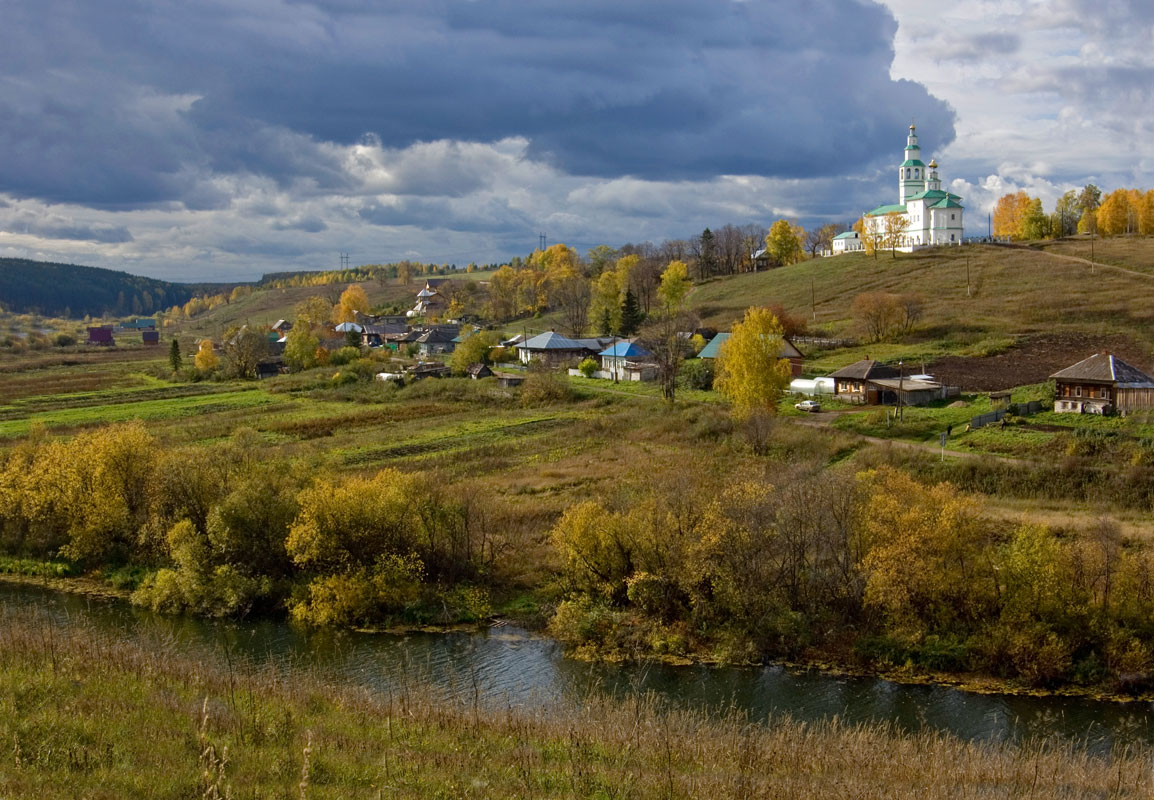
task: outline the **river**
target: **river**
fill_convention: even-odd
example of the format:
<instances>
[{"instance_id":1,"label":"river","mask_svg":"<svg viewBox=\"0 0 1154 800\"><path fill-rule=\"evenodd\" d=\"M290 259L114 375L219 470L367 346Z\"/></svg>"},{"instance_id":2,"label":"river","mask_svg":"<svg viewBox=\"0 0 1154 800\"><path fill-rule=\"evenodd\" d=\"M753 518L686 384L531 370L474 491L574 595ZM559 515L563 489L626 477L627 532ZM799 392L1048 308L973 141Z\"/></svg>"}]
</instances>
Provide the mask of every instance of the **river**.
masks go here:
<instances>
[{"instance_id":1,"label":"river","mask_svg":"<svg viewBox=\"0 0 1154 800\"><path fill-rule=\"evenodd\" d=\"M1018 742L1029 738L1054 736L1075 741L1100 754L1120 742L1154 743L1154 703L1117 704L1078 698L981 695L941 686L905 685L882 679L834 676L816 671L797 671L775 666L747 668L741 667L589 664L566 658L558 643L510 625L481 632L389 634L303 630L281 620L220 621L158 615L123 602L0 582L0 609L40 614L59 623L82 620L108 635L164 642L190 654L226 651L235 661L317 671L330 680L363 685L382 692L418 684L445 698L473 698L491 707L549 704L563 698L577 701L592 692L650 692L664 703L716 712L735 706L761 722L780 714L803 720L838 718L851 722L890 722L910 732L927 727L970 740Z\"/></svg>"}]
</instances>

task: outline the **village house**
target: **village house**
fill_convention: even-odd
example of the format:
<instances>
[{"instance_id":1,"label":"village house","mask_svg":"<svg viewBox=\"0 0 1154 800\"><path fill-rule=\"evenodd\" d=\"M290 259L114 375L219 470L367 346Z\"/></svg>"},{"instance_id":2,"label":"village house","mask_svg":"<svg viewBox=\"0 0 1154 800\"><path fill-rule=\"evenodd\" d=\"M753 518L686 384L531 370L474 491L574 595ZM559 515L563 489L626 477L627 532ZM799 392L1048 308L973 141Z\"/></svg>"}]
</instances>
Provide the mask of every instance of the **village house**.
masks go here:
<instances>
[{"instance_id":1,"label":"village house","mask_svg":"<svg viewBox=\"0 0 1154 800\"><path fill-rule=\"evenodd\" d=\"M470 364L466 369L466 373L468 377L474 380L490 377L494 374L489 366L483 363L479 363Z\"/></svg>"},{"instance_id":2,"label":"village house","mask_svg":"<svg viewBox=\"0 0 1154 800\"><path fill-rule=\"evenodd\" d=\"M858 232L851 230L839 234L832 239L831 246L832 255L838 255L847 252L864 251L864 244Z\"/></svg>"},{"instance_id":3,"label":"village house","mask_svg":"<svg viewBox=\"0 0 1154 800\"><path fill-rule=\"evenodd\" d=\"M584 358L597 356L601 350L613 342L613 337L606 337L573 339L551 331L530 338L516 345L521 363L527 364L534 359L550 367L556 367L577 362Z\"/></svg>"},{"instance_id":4,"label":"village house","mask_svg":"<svg viewBox=\"0 0 1154 800\"><path fill-rule=\"evenodd\" d=\"M457 336L457 331L438 327L424 332L415 340L418 346L419 355L426 356L438 354L451 353L455 348L454 340Z\"/></svg>"},{"instance_id":5,"label":"village house","mask_svg":"<svg viewBox=\"0 0 1154 800\"><path fill-rule=\"evenodd\" d=\"M1123 413L1154 408L1154 378L1112 355L1100 352L1052 375L1056 387L1055 412L1106 414L1117 412Z\"/></svg>"},{"instance_id":6,"label":"village house","mask_svg":"<svg viewBox=\"0 0 1154 800\"><path fill-rule=\"evenodd\" d=\"M407 313L408 317L420 316L435 317L442 315L447 311L449 303L445 296L438 291L438 287L448 282L448 279L435 279L431 278L426 281L425 286L418 292L416 305Z\"/></svg>"},{"instance_id":7,"label":"village house","mask_svg":"<svg viewBox=\"0 0 1154 800\"><path fill-rule=\"evenodd\" d=\"M646 381L655 379L657 375L657 366L651 361L653 354L635 342L626 340L618 342L599 353L602 369L598 375L617 380L636 381Z\"/></svg>"},{"instance_id":8,"label":"village house","mask_svg":"<svg viewBox=\"0 0 1154 800\"><path fill-rule=\"evenodd\" d=\"M936 400L960 395L960 387L944 385L923 374L907 375L898 367L883 364L867 358L831 373L829 377L833 380L834 395L839 399L852 403L872 405L898 404L912 406L924 405Z\"/></svg>"},{"instance_id":9,"label":"village house","mask_svg":"<svg viewBox=\"0 0 1154 800\"><path fill-rule=\"evenodd\" d=\"M88 337L87 344L107 346L111 346L115 345L113 334L113 330L111 326L97 326L87 328Z\"/></svg>"},{"instance_id":10,"label":"village house","mask_svg":"<svg viewBox=\"0 0 1154 800\"><path fill-rule=\"evenodd\" d=\"M792 378L801 377L802 371L804 356L792 343L788 338L783 337L780 357L790 360ZM731 333L717 333L698 354L698 358L707 359L716 359L724 342L729 339Z\"/></svg>"}]
</instances>

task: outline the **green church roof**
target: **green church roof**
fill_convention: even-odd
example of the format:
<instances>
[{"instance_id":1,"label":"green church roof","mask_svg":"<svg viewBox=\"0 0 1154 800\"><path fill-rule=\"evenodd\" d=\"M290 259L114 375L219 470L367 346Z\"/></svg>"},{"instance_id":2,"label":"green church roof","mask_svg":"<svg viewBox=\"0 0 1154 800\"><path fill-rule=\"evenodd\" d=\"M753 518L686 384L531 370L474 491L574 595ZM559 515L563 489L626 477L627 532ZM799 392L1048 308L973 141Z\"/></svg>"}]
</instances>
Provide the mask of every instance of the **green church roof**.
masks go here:
<instances>
[{"instance_id":1,"label":"green church roof","mask_svg":"<svg viewBox=\"0 0 1154 800\"><path fill-rule=\"evenodd\" d=\"M907 209L905 204L892 204L890 205L883 205L878 207L871 211L867 212L867 216L883 216L890 213L906 213Z\"/></svg>"},{"instance_id":2,"label":"green church roof","mask_svg":"<svg viewBox=\"0 0 1154 800\"><path fill-rule=\"evenodd\" d=\"M904 167L922 167L927 166L921 160L917 159L908 159L899 166Z\"/></svg>"},{"instance_id":3,"label":"green church roof","mask_svg":"<svg viewBox=\"0 0 1154 800\"><path fill-rule=\"evenodd\" d=\"M963 207L960 201L960 197L950 195L933 204L930 208L961 208Z\"/></svg>"},{"instance_id":4,"label":"green church roof","mask_svg":"<svg viewBox=\"0 0 1154 800\"><path fill-rule=\"evenodd\" d=\"M948 193L942 190L927 190L907 198L907 202L918 200L939 200L948 197Z\"/></svg>"},{"instance_id":5,"label":"green church roof","mask_svg":"<svg viewBox=\"0 0 1154 800\"><path fill-rule=\"evenodd\" d=\"M855 231L850 230L836 236L832 238L836 239L844 239L857 238L859 234Z\"/></svg>"}]
</instances>

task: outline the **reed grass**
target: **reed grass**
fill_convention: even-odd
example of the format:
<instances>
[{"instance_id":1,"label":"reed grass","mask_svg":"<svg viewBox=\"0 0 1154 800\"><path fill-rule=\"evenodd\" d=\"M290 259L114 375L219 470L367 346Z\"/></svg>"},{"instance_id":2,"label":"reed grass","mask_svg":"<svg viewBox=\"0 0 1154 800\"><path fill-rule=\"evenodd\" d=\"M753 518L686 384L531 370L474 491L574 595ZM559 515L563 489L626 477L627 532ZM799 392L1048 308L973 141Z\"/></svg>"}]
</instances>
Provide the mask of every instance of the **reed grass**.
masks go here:
<instances>
[{"instance_id":1,"label":"reed grass","mask_svg":"<svg viewBox=\"0 0 1154 800\"><path fill-rule=\"evenodd\" d=\"M597 697L573 703L493 706L465 686L454 700L436 699L418 680L385 693L332 683L307 671L237 664L221 653L193 654L166 639L128 638L9 609L0 616L0 796L7 798L381 798L568 798L918 798L1134 798L1151 796L1148 748L1121 746L1107 756L1090 755L1075 744L1046 740L1020 745L967 742L936 732L905 733L885 724L807 723L783 718L756 725L735 711L716 716L664 707L653 696Z\"/></svg>"}]
</instances>

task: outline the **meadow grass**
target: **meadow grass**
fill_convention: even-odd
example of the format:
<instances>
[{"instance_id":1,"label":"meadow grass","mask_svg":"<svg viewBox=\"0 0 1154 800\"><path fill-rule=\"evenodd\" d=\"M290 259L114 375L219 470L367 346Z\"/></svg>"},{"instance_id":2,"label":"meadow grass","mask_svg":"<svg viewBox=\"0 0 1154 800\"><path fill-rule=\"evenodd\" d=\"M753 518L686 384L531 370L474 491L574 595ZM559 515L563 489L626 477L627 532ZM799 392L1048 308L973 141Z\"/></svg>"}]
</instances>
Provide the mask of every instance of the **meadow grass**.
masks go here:
<instances>
[{"instance_id":1,"label":"meadow grass","mask_svg":"<svg viewBox=\"0 0 1154 800\"><path fill-rule=\"evenodd\" d=\"M1043 739L1020 745L967 742L928 729L910 734L886 724L851 724L836 720L809 723L776 717L761 725L735 711L716 715L670 708L652 696L600 697L526 705L487 704L467 686L453 699L437 699L418 676L386 693L333 683L305 670L238 665L220 653L177 647L173 640L121 638L73 623L55 623L24 613L6 612L0 625L0 739L6 743L0 774L0 794L9 799L248 797L281 798L638 798L874 798L933 800L940 798L1146 798L1151 794L1148 747L1122 744L1106 757L1090 755L1075 744Z\"/></svg>"}]
</instances>

